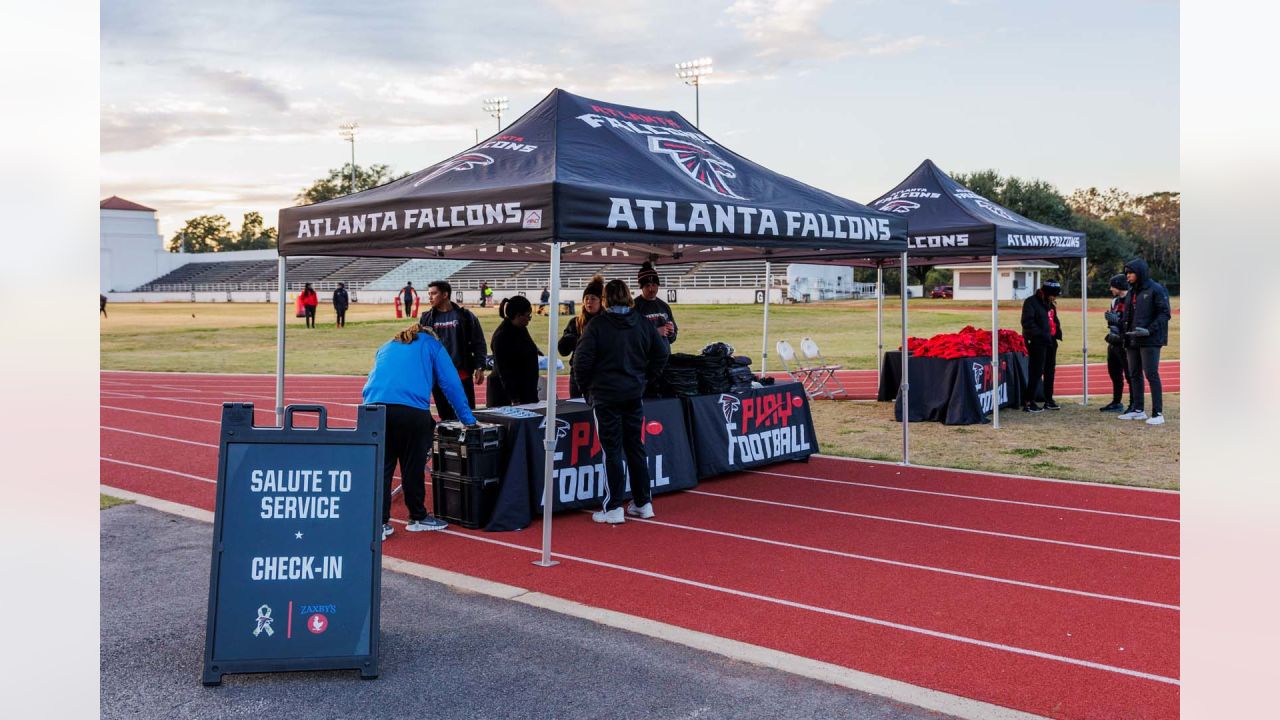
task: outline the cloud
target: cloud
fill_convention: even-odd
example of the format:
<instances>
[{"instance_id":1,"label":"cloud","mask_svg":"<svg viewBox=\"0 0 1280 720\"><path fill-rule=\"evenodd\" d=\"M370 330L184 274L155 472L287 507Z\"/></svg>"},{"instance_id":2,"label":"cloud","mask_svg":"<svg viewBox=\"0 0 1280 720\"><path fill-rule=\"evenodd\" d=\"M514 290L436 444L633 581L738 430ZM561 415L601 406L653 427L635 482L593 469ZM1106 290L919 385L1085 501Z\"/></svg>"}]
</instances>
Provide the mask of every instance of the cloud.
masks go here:
<instances>
[{"instance_id":1,"label":"cloud","mask_svg":"<svg viewBox=\"0 0 1280 720\"><path fill-rule=\"evenodd\" d=\"M229 113L208 109L145 109L123 110L113 106L103 108L100 124L100 148L102 153L138 151L169 144L188 138L230 136L238 132Z\"/></svg>"},{"instance_id":2,"label":"cloud","mask_svg":"<svg viewBox=\"0 0 1280 720\"><path fill-rule=\"evenodd\" d=\"M938 47L943 45L941 40L923 35L915 35L907 37L889 40L883 40L869 39L869 46L860 49L860 53L872 56L884 56L908 53L924 47Z\"/></svg>"},{"instance_id":3,"label":"cloud","mask_svg":"<svg viewBox=\"0 0 1280 720\"><path fill-rule=\"evenodd\" d=\"M239 71L229 70L220 70L190 65L185 71L191 76L199 79L232 99L242 99L264 105L271 109L283 112L288 110L290 103L285 94L267 82Z\"/></svg>"},{"instance_id":4,"label":"cloud","mask_svg":"<svg viewBox=\"0 0 1280 720\"><path fill-rule=\"evenodd\" d=\"M821 16L831 4L831 0L736 0L725 12L731 24L737 28L748 43L755 47L757 56L801 56L828 59L835 59L854 53L855 47L846 41L838 40L821 31L820 24Z\"/></svg>"}]
</instances>

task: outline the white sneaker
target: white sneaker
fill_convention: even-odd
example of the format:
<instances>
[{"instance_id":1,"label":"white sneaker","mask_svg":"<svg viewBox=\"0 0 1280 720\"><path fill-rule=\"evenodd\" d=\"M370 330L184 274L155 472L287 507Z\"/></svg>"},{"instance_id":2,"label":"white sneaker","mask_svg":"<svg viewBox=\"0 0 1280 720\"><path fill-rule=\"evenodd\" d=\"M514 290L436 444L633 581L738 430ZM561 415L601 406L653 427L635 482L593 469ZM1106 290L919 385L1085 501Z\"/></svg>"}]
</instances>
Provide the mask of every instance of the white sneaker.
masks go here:
<instances>
[{"instance_id":1,"label":"white sneaker","mask_svg":"<svg viewBox=\"0 0 1280 720\"><path fill-rule=\"evenodd\" d=\"M643 519L653 518L655 514L653 509L652 502L639 506L633 502L629 502L625 514Z\"/></svg>"},{"instance_id":2,"label":"white sneaker","mask_svg":"<svg viewBox=\"0 0 1280 720\"><path fill-rule=\"evenodd\" d=\"M1146 420L1148 417L1144 410L1131 410L1118 416L1118 419L1123 420Z\"/></svg>"},{"instance_id":3,"label":"white sneaker","mask_svg":"<svg viewBox=\"0 0 1280 720\"><path fill-rule=\"evenodd\" d=\"M624 511L622 507L616 507L611 510L605 511L597 511L592 514L592 520L597 523L617 524L621 524L625 522Z\"/></svg>"},{"instance_id":4,"label":"white sneaker","mask_svg":"<svg viewBox=\"0 0 1280 720\"><path fill-rule=\"evenodd\" d=\"M1146 424L1151 425L1163 425L1165 422L1164 416L1159 413L1155 414L1146 420Z\"/></svg>"}]
</instances>

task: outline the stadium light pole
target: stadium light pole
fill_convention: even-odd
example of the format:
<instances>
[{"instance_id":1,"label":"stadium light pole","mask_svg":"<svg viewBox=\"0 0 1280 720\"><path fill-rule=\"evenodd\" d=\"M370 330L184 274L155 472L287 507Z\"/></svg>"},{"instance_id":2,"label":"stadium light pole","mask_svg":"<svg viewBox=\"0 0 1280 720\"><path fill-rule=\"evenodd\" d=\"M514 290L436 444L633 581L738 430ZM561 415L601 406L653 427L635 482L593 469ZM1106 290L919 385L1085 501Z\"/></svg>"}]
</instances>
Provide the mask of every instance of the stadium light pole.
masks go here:
<instances>
[{"instance_id":1,"label":"stadium light pole","mask_svg":"<svg viewBox=\"0 0 1280 720\"><path fill-rule=\"evenodd\" d=\"M675 64L676 76L688 85L692 85L695 89L695 125L700 127L700 90L701 78L713 72L712 60L709 56L689 61Z\"/></svg>"},{"instance_id":2,"label":"stadium light pole","mask_svg":"<svg viewBox=\"0 0 1280 720\"><path fill-rule=\"evenodd\" d=\"M510 107L507 96L497 96L484 99L482 106L485 111L497 119L497 128L500 133L502 127L502 112Z\"/></svg>"},{"instance_id":3,"label":"stadium light pole","mask_svg":"<svg viewBox=\"0 0 1280 720\"><path fill-rule=\"evenodd\" d=\"M339 130L340 136L351 144L350 194L355 193L355 145L356 133L359 124L353 121L339 125Z\"/></svg>"}]
</instances>

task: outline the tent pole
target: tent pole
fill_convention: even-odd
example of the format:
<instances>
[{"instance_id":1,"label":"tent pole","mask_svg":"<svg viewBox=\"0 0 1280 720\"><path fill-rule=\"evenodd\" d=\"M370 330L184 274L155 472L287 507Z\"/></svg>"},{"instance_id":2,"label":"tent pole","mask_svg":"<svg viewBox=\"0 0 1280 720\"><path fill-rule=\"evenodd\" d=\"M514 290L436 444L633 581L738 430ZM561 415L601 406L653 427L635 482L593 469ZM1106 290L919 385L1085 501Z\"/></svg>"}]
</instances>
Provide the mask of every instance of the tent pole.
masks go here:
<instances>
[{"instance_id":1,"label":"tent pole","mask_svg":"<svg viewBox=\"0 0 1280 720\"><path fill-rule=\"evenodd\" d=\"M766 263L765 290L763 316L763 336L760 374L763 376L767 373L768 339L769 307L772 281L771 270L771 262L767 260Z\"/></svg>"},{"instance_id":2,"label":"tent pole","mask_svg":"<svg viewBox=\"0 0 1280 720\"><path fill-rule=\"evenodd\" d=\"M902 400L902 465L909 465L909 363L910 354L908 340L908 332L907 309L908 302L907 253L903 252L901 256L900 286L901 296L901 340L902 382L899 394Z\"/></svg>"},{"instance_id":3,"label":"tent pole","mask_svg":"<svg viewBox=\"0 0 1280 720\"><path fill-rule=\"evenodd\" d=\"M1000 429L999 421L1000 397L999 390L1000 378L998 330L999 332L998 309L998 255L993 254L991 258L992 322L992 377L993 381L992 396L992 406L993 428Z\"/></svg>"},{"instance_id":4,"label":"tent pole","mask_svg":"<svg viewBox=\"0 0 1280 720\"><path fill-rule=\"evenodd\" d=\"M550 301L547 355L548 360L544 443L544 480L542 530L542 558L532 563L542 567L551 567L559 563L551 559L552 513L554 502L554 467L557 438L557 424L556 420L557 402L556 342L559 319L561 242L551 242L550 280Z\"/></svg>"},{"instance_id":5,"label":"tent pole","mask_svg":"<svg viewBox=\"0 0 1280 720\"><path fill-rule=\"evenodd\" d=\"M883 348L884 344L883 329L884 295L883 266L883 261L877 261L876 274L877 332L877 388L879 383L883 369Z\"/></svg>"},{"instance_id":6,"label":"tent pole","mask_svg":"<svg viewBox=\"0 0 1280 720\"><path fill-rule=\"evenodd\" d=\"M1083 390L1082 405L1088 406L1088 349L1087 304L1088 300L1087 291L1086 258L1081 257L1081 264L1080 273L1082 285L1081 289L1082 309L1082 364Z\"/></svg>"},{"instance_id":7,"label":"tent pole","mask_svg":"<svg viewBox=\"0 0 1280 720\"><path fill-rule=\"evenodd\" d=\"M278 261L278 302L276 371L275 401L276 426L284 428L284 402L285 358L285 340L287 297L286 279L287 271L287 262L285 256L279 256Z\"/></svg>"}]
</instances>

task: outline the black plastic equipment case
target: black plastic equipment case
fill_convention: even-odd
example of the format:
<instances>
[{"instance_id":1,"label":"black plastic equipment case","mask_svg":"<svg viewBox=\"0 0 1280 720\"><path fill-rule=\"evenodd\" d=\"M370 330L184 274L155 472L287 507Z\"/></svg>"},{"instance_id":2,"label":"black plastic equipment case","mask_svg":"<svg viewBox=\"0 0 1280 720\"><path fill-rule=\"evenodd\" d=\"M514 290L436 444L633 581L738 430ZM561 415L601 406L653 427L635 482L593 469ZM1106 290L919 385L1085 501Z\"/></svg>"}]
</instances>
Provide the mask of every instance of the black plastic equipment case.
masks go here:
<instances>
[{"instance_id":1,"label":"black plastic equipment case","mask_svg":"<svg viewBox=\"0 0 1280 720\"><path fill-rule=\"evenodd\" d=\"M438 471L432 471L433 506L437 517L469 529L478 529L486 525L493 511L499 486L499 478L495 477L485 479L464 477L453 473Z\"/></svg>"},{"instance_id":2,"label":"black plastic equipment case","mask_svg":"<svg viewBox=\"0 0 1280 720\"><path fill-rule=\"evenodd\" d=\"M500 477L500 458L503 429L500 425L485 423L469 428L458 421L444 421L436 426L432 452L432 470L472 479L490 479Z\"/></svg>"}]
</instances>

